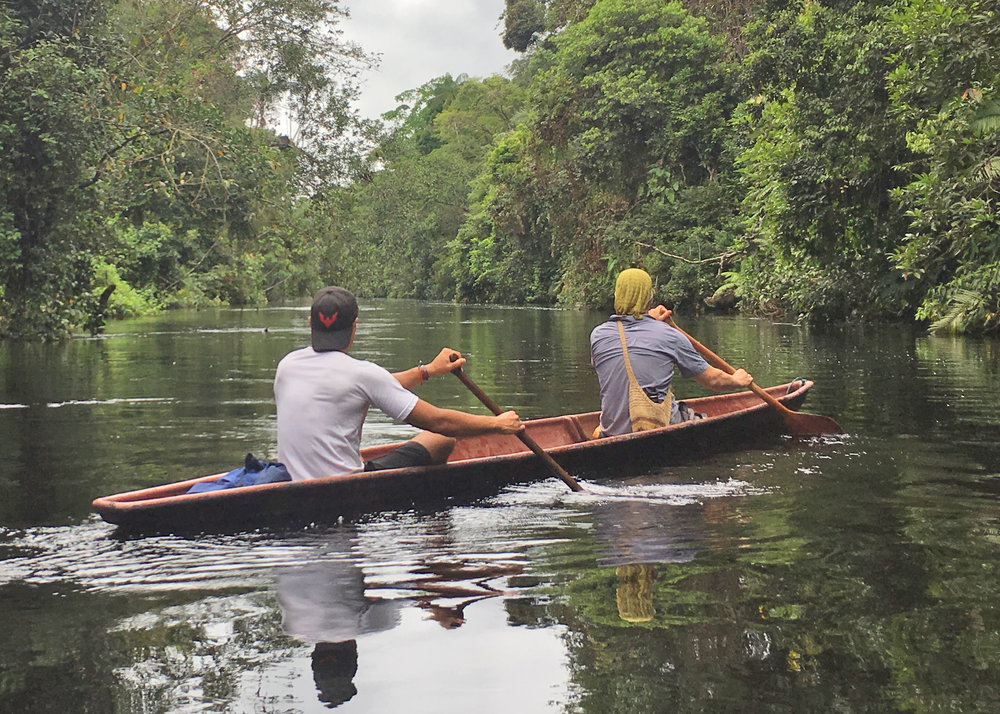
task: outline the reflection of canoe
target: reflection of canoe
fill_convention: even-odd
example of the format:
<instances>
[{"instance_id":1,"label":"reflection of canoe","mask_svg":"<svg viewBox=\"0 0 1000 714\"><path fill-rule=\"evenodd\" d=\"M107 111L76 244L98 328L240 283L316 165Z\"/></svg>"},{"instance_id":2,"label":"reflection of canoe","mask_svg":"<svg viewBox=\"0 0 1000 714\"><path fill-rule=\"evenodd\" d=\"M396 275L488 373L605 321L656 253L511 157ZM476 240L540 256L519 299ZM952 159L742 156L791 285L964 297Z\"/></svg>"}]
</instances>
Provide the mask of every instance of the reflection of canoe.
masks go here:
<instances>
[{"instance_id":1,"label":"reflection of canoe","mask_svg":"<svg viewBox=\"0 0 1000 714\"><path fill-rule=\"evenodd\" d=\"M276 483L195 494L185 493L194 482L218 479L220 474L95 499L93 506L104 520L132 531L189 531L328 520L391 509L406 508L422 502L481 496L510 483L542 479L551 476L544 465L514 436L489 435L460 439L447 465L347 474L297 482ZM684 400L697 412L708 414L706 419L635 434L589 440L600 415L596 412L526 421L527 433L571 474L598 473L605 469L620 475L644 467L683 462L697 455L730 449L753 439L783 433L783 418L751 391ZM800 406L813 383L806 381L772 387L767 391L791 409ZM395 443L363 449L362 456L368 460L394 447Z\"/></svg>"}]
</instances>

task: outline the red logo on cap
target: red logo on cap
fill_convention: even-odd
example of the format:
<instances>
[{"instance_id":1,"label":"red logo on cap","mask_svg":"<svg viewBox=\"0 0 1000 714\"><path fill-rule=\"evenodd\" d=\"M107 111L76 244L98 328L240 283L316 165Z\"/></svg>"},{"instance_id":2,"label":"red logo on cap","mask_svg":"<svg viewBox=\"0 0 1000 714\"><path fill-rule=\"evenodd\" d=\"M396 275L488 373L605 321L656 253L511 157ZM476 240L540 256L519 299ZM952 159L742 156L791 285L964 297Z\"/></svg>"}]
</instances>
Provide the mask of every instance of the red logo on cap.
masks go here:
<instances>
[{"instance_id":1,"label":"red logo on cap","mask_svg":"<svg viewBox=\"0 0 1000 714\"><path fill-rule=\"evenodd\" d=\"M321 312L317 311L318 316L320 320L327 329L330 329L335 322L338 316L339 312L334 312L332 316L328 317Z\"/></svg>"}]
</instances>

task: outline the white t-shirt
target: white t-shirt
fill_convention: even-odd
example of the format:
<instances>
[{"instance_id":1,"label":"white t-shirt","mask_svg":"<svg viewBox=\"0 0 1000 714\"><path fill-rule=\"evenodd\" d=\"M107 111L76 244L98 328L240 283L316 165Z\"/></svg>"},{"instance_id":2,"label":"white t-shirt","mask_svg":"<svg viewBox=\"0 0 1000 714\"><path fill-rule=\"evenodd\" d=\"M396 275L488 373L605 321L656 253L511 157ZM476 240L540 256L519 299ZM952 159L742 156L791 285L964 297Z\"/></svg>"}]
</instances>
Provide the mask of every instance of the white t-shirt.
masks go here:
<instances>
[{"instance_id":1,"label":"white t-shirt","mask_svg":"<svg viewBox=\"0 0 1000 714\"><path fill-rule=\"evenodd\" d=\"M393 599L380 599L368 596L363 569L353 549L357 538L341 529L336 529L324 536L315 552L303 554L301 565L278 569L276 574L277 596L283 615L282 622L285 632L309 643L338 642L355 638L362 634L390 629L398 624L400 619L401 601Z\"/></svg>"},{"instance_id":2,"label":"white t-shirt","mask_svg":"<svg viewBox=\"0 0 1000 714\"><path fill-rule=\"evenodd\" d=\"M369 407L373 405L395 421L404 421L418 401L418 397L406 389L385 369L371 362L356 359L341 351L316 352L311 346L288 353L278 364L274 384L277 418L278 460L286 466L293 480L301 480L357 471L363 468L360 452L362 427Z\"/></svg>"}]
</instances>

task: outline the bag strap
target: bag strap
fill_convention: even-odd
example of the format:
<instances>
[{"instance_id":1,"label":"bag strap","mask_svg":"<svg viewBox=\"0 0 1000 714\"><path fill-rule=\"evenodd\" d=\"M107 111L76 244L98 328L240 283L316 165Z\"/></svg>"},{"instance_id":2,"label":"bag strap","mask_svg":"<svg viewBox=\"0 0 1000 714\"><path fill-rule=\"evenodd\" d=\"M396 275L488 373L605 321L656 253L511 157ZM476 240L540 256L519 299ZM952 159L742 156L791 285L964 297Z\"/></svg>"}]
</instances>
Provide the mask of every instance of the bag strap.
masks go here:
<instances>
[{"instance_id":1,"label":"bag strap","mask_svg":"<svg viewBox=\"0 0 1000 714\"><path fill-rule=\"evenodd\" d=\"M631 365L626 342L624 328L622 322L618 320L618 326L622 347L622 352L628 378L628 399L630 419L633 432L637 432L669 425L672 415L673 406L672 385L668 390L666 397L662 403L655 402L648 396L636 379Z\"/></svg>"},{"instance_id":2,"label":"bag strap","mask_svg":"<svg viewBox=\"0 0 1000 714\"><path fill-rule=\"evenodd\" d=\"M622 321L617 322L622 348L622 352L627 375L630 383L637 383L634 373L632 369L629 356L626 342L625 333Z\"/></svg>"}]
</instances>

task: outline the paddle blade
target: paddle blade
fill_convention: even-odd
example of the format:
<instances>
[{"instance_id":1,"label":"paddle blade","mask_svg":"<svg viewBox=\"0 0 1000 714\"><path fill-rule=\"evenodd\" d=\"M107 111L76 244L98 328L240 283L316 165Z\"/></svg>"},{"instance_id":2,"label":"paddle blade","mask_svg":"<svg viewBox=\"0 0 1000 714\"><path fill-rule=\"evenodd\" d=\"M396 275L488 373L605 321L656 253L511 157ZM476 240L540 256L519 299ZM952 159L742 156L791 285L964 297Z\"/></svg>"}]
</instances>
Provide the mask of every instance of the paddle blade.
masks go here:
<instances>
[{"instance_id":1,"label":"paddle blade","mask_svg":"<svg viewBox=\"0 0 1000 714\"><path fill-rule=\"evenodd\" d=\"M823 416L791 411L772 396L755 384L751 383L751 389L766 402L782 415L789 433L796 436L803 436L845 433L833 419ZM672 318L668 315L665 322L676 329L690 341L692 345L709 363L728 374L734 374L734 368L709 349L678 327Z\"/></svg>"},{"instance_id":2,"label":"paddle blade","mask_svg":"<svg viewBox=\"0 0 1000 714\"><path fill-rule=\"evenodd\" d=\"M843 430L836 421L829 417L806 413L786 410L781 413L789 433L795 436L813 436L831 434L843 434Z\"/></svg>"}]
</instances>

